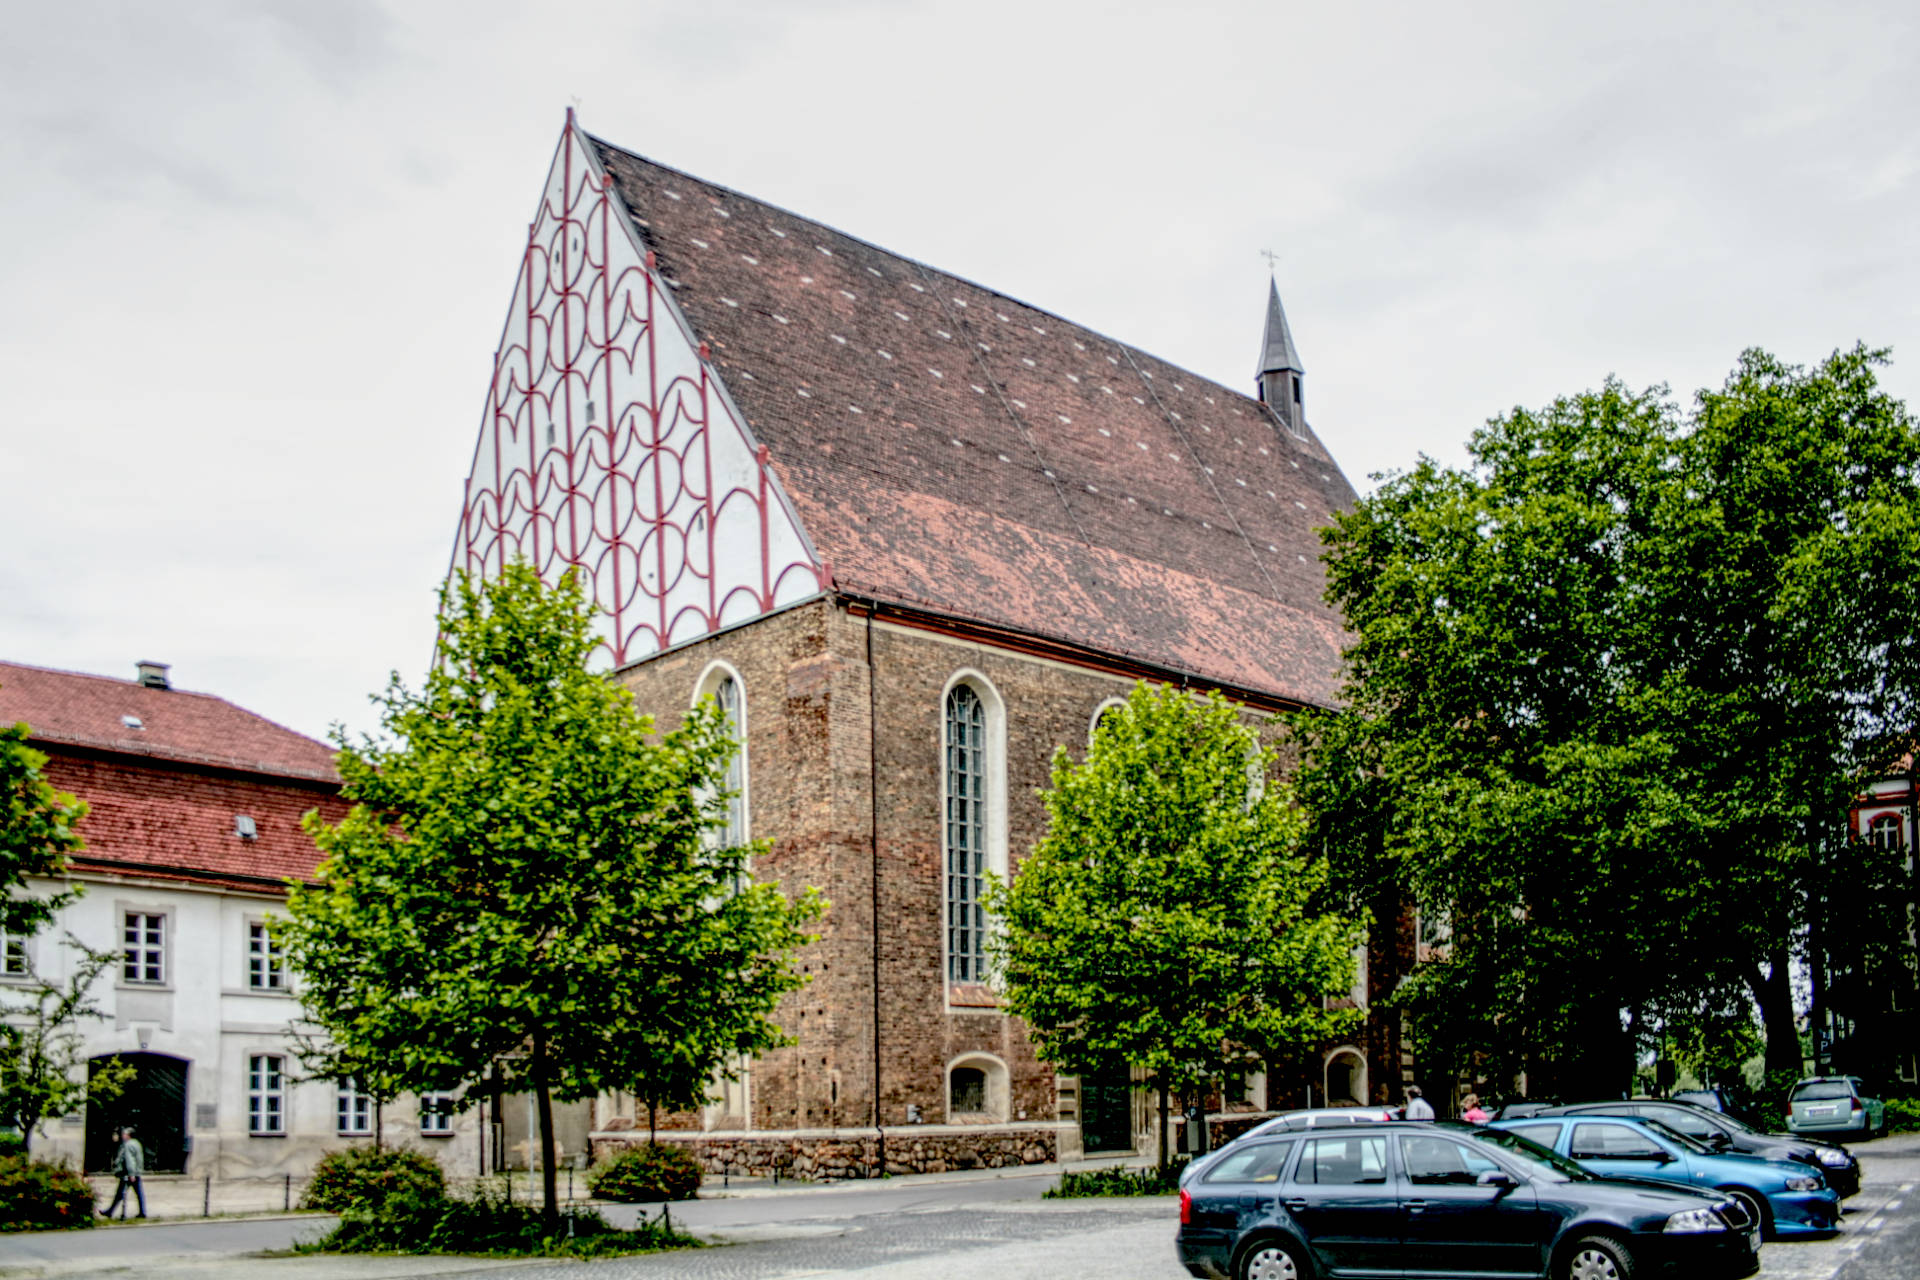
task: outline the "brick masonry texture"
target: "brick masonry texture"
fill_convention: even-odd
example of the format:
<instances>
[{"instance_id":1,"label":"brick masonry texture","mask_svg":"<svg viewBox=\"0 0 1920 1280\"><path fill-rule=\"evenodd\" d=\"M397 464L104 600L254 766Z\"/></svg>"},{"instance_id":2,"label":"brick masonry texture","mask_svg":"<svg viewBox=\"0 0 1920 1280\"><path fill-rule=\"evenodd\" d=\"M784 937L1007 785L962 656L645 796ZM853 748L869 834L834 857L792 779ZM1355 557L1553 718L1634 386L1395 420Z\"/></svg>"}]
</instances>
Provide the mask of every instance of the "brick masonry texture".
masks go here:
<instances>
[{"instance_id":1,"label":"brick masonry texture","mask_svg":"<svg viewBox=\"0 0 1920 1280\"><path fill-rule=\"evenodd\" d=\"M1316 437L1295 437L1258 401L1016 300L600 142L595 147L646 246L772 465L839 591L1052 639L1284 699L1325 704L1334 697L1342 626L1324 603L1317 528L1354 499L1351 487Z\"/></svg>"},{"instance_id":2,"label":"brick masonry texture","mask_svg":"<svg viewBox=\"0 0 1920 1280\"><path fill-rule=\"evenodd\" d=\"M1015 867L1044 831L1045 811L1037 792L1048 783L1055 747L1082 753L1099 706L1130 691L1130 681L871 618L841 601L823 598L644 661L618 674L663 727L683 716L699 683L717 660L737 673L744 694L750 819L754 836L774 841L755 873L795 891L817 885L833 904L801 962L812 982L782 1006L777 1020L799 1042L756 1061L751 1074L752 1127L761 1131L906 1124L912 1107L931 1125L945 1121L947 1067L965 1054L990 1054L1008 1068L1007 1122L1053 1121L1060 1113L1054 1075L1035 1055L1022 1024L995 1009L954 1008L945 979L941 736L944 691L962 671L984 678L1006 704L1007 847ZM698 1116L663 1117L666 1126L698 1127ZM877 1029L879 1080L873 1078Z\"/></svg>"},{"instance_id":3,"label":"brick masonry texture","mask_svg":"<svg viewBox=\"0 0 1920 1280\"><path fill-rule=\"evenodd\" d=\"M883 1167L888 1174L931 1173L1053 1162L1059 1158L1059 1130L1053 1125L1016 1125L964 1130L910 1126L886 1131L884 1138L870 1130L827 1134L718 1134L660 1133L659 1141L689 1144L708 1174L792 1177L813 1180L877 1177ZM622 1150L645 1145L645 1138L594 1138L593 1161L609 1159Z\"/></svg>"}]
</instances>

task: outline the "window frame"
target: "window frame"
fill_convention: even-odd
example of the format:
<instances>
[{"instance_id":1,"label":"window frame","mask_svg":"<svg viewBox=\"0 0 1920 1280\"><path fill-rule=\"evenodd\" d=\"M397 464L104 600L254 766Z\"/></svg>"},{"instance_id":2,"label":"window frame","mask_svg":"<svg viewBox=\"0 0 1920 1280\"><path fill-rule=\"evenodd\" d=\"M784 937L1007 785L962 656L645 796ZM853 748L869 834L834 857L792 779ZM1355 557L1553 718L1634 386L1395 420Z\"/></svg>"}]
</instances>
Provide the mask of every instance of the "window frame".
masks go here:
<instances>
[{"instance_id":1,"label":"window frame","mask_svg":"<svg viewBox=\"0 0 1920 1280\"><path fill-rule=\"evenodd\" d=\"M116 986L143 989L170 989L172 974L171 953L174 931L171 926L174 912L171 908L121 902L116 907L121 935L118 945L120 955ZM136 950L150 959L154 955L158 956L159 978L128 977L129 955ZM156 945L144 939L130 943L127 938L131 918L159 922L159 939ZM150 967L144 960L134 966L142 971ZM141 925L143 933L150 926Z\"/></svg>"},{"instance_id":2,"label":"window frame","mask_svg":"<svg viewBox=\"0 0 1920 1280\"><path fill-rule=\"evenodd\" d=\"M951 1008L955 986L991 985L986 943L996 926L980 900L989 877L1004 881L1008 872L1007 833L1006 705L996 686L980 671L968 668L953 672L941 690L936 719L940 797L939 825L942 970ZM951 706L963 685L979 703L981 722L977 753L979 761L979 865L975 900L968 904L977 912L964 973L957 963L953 826L955 772L950 734Z\"/></svg>"},{"instance_id":3,"label":"window frame","mask_svg":"<svg viewBox=\"0 0 1920 1280\"><path fill-rule=\"evenodd\" d=\"M248 1054L246 1076L248 1107L248 1137L281 1138L287 1137L290 1127L290 1100L285 1071L285 1054L263 1052ZM263 1064L274 1064L263 1069Z\"/></svg>"},{"instance_id":4,"label":"window frame","mask_svg":"<svg viewBox=\"0 0 1920 1280\"><path fill-rule=\"evenodd\" d=\"M246 974L245 989L251 994L281 995L290 994L291 988L284 952L272 941L268 918L264 916L248 916L244 923ZM271 984L256 981L255 960L264 958L269 974L275 981ZM255 946L256 930L265 947L264 951L256 953Z\"/></svg>"},{"instance_id":5,"label":"window frame","mask_svg":"<svg viewBox=\"0 0 1920 1280\"><path fill-rule=\"evenodd\" d=\"M0 929L0 981L19 982L30 981L34 975L33 960L29 946L34 934L17 934L5 929Z\"/></svg>"},{"instance_id":6,"label":"window frame","mask_svg":"<svg viewBox=\"0 0 1920 1280\"><path fill-rule=\"evenodd\" d=\"M372 1136L375 1128L373 1096L359 1089L357 1080L352 1076L336 1080L335 1105L336 1135L344 1137ZM349 1115L358 1117L358 1121L349 1121Z\"/></svg>"},{"instance_id":7,"label":"window frame","mask_svg":"<svg viewBox=\"0 0 1920 1280\"><path fill-rule=\"evenodd\" d=\"M454 1137L453 1124L454 1112L451 1106L455 1098L451 1091L426 1091L417 1095L419 1127L420 1135L424 1138L442 1139ZM432 1109L443 1100L446 1105L445 1109ZM438 1123L430 1126L430 1119Z\"/></svg>"},{"instance_id":8,"label":"window frame","mask_svg":"<svg viewBox=\"0 0 1920 1280\"><path fill-rule=\"evenodd\" d=\"M734 696L734 704L728 717L733 729L735 749L722 785L735 794L726 802L727 826L706 834L710 848L740 847L749 844L752 838L751 774L750 767L748 701L743 677L731 663L717 659L708 664L695 682L690 707L696 707L705 698L712 697L725 714L729 710L720 698L721 687L731 684ZM750 878L751 867L742 866L742 878Z\"/></svg>"}]
</instances>

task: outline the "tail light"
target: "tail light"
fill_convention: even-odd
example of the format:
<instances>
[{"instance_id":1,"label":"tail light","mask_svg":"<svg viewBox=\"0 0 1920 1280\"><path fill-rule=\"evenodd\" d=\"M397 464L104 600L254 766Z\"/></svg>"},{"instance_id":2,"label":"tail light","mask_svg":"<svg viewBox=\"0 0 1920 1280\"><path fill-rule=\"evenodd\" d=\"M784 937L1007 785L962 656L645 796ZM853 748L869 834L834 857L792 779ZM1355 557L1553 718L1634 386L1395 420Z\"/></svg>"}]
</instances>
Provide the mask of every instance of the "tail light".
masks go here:
<instances>
[{"instance_id":1,"label":"tail light","mask_svg":"<svg viewBox=\"0 0 1920 1280\"><path fill-rule=\"evenodd\" d=\"M1182 1226L1191 1225L1192 1200L1190 1192L1183 1188L1180 1193L1179 1201L1180 1215L1180 1222Z\"/></svg>"}]
</instances>

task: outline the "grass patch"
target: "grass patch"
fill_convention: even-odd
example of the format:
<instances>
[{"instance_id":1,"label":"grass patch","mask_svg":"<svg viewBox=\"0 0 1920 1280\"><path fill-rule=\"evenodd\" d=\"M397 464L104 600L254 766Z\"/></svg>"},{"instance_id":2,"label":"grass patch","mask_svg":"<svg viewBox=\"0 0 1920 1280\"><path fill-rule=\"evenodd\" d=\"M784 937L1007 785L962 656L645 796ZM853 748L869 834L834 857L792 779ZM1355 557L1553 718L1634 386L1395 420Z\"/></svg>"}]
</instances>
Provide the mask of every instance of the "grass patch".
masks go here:
<instances>
[{"instance_id":1,"label":"grass patch","mask_svg":"<svg viewBox=\"0 0 1920 1280\"><path fill-rule=\"evenodd\" d=\"M298 1253L453 1255L463 1256L589 1258L630 1255L703 1246L699 1239L644 1220L636 1230L616 1229L595 1208L573 1207L562 1211L557 1231L548 1233L538 1207L509 1201L484 1186L467 1199L411 1191L390 1195L379 1204L348 1210L337 1227L317 1242L295 1246Z\"/></svg>"},{"instance_id":2,"label":"grass patch","mask_svg":"<svg viewBox=\"0 0 1920 1280\"><path fill-rule=\"evenodd\" d=\"M1165 1170L1154 1168L1111 1167L1063 1173L1058 1185L1047 1190L1042 1198L1121 1197L1172 1195L1179 1191L1179 1175L1188 1162L1184 1157L1171 1162Z\"/></svg>"}]
</instances>

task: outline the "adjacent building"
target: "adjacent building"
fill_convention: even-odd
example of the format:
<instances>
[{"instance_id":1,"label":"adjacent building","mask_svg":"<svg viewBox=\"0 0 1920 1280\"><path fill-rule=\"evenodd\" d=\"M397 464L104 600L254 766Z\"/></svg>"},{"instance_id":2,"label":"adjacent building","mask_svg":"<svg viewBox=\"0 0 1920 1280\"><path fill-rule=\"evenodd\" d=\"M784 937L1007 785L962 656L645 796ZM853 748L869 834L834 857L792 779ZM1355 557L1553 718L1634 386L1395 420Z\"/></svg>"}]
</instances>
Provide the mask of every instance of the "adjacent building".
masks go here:
<instances>
[{"instance_id":1,"label":"adjacent building","mask_svg":"<svg viewBox=\"0 0 1920 1280\"><path fill-rule=\"evenodd\" d=\"M1140 1141L1147 1114L1126 1063L1081 1080L1056 1077L998 1001L985 966L984 881L1007 872L1042 831L1039 798L1055 747L1082 750L1098 716L1138 679L1227 692L1258 720L1334 699L1343 627L1324 602L1317 530L1355 494L1306 415L1304 370L1276 290L1270 293L1258 361L1244 388L1221 385L1047 311L589 136L569 117L530 228L465 494L452 564L483 576L522 556L548 574L580 569L604 613L601 660L654 716L672 722L701 697L716 697L738 727L736 832L773 841L758 877L822 890L833 905L803 963L813 981L779 1013L797 1043L744 1066L703 1115L673 1118L716 1166L799 1160L802 1168L933 1168L1125 1149ZM1242 1106L1398 1096L1404 1067L1396 1027L1376 1026L1360 1041L1228 1089ZM591 1112L597 1140L614 1144L648 1123L628 1098L606 1097ZM1378 943L1384 957L1411 959L1411 935Z\"/></svg>"},{"instance_id":2,"label":"adjacent building","mask_svg":"<svg viewBox=\"0 0 1920 1280\"><path fill-rule=\"evenodd\" d=\"M36 937L0 939L0 1010L38 975L64 981L75 958L64 937L118 957L94 988L95 1004L109 1016L80 1026L89 1060L119 1058L136 1068L132 1085L119 1099L47 1122L35 1150L96 1172L107 1169L115 1126L134 1124L155 1173L234 1178L304 1175L325 1151L371 1137L378 1118L389 1142L402 1137L434 1148L455 1172L477 1165L475 1119L406 1097L381 1111L349 1081L304 1079L288 1030L299 1014L293 982L266 924L284 905L287 881L312 879L319 856L300 824L309 811L337 820L345 811L329 747L215 696L173 688L166 664L140 662L134 681L0 662L0 723L26 722L50 784L86 802L85 850L71 861L71 877L85 893ZM63 886L41 881L28 889L42 894Z\"/></svg>"}]
</instances>

